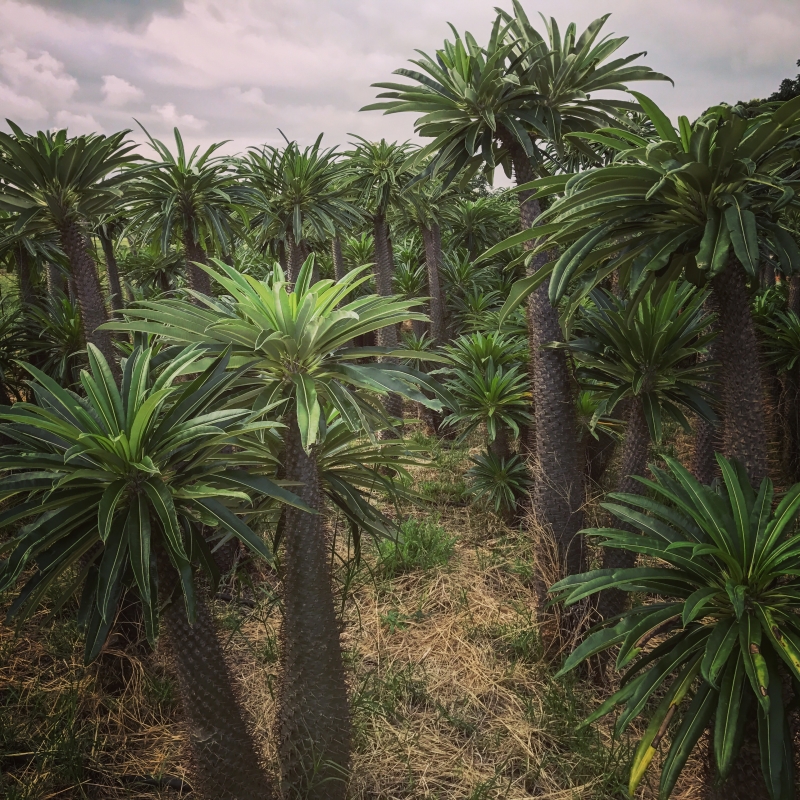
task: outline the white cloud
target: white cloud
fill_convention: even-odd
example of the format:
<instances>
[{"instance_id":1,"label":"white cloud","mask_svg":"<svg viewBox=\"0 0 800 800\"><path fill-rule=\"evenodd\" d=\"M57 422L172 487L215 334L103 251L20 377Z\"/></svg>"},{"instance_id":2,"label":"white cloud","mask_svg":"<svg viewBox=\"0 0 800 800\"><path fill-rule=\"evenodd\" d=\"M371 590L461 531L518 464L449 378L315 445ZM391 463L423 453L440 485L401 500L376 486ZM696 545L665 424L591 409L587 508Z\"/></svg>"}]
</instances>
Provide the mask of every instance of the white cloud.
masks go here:
<instances>
[{"instance_id":1,"label":"white cloud","mask_svg":"<svg viewBox=\"0 0 800 800\"><path fill-rule=\"evenodd\" d=\"M186 128L190 130L199 130L206 126L206 122L190 114L179 114L174 103L168 103L162 106L156 105L152 105L152 110L160 117L162 121L172 126L176 126L180 128Z\"/></svg>"},{"instance_id":2,"label":"white cloud","mask_svg":"<svg viewBox=\"0 0 800 800\"><path fill-rule=\"evenodd\" d=\"M0 69L4 82L14 90L45 104L63 103L70 100L79 87L76 79L65 70L64 64L55 58L47 51L42 52L39 56L33 57L20 47L0 49Z\"/></svg>"},{"instance_id":3,"label":"white cloud","mask_svg":"<svg viewBox=\"0 0 800 800\"><path fill-rule=\"evenodd\" d=\"M446 20L485 43L489 35L495 2L484 0L395 0L391 3L375 0L197 0L151 0L160 4L174 4L174 13L149 15L136 25L125 25L104 7L135 4L127 0L47 0L0 0L0 80L0 109L51 123L57 110L92 116L108 130L129 127L133 108L137 117L158 132L177 124L186 134L187 146L232 138L229 148L280 140L277 128L307 144L323 129L326 144L347 143L351 131L373 138L404 139L413 137L413 114L358 113L360 107L375 100L373 82L392 80L392 70L405 66L417 47L431 54L450 34ZM799 0L674 0L666 4L653 0L605 0L601 10L595 0L521 0L538 25L537 11L556 17L562 30L573 19L581 31L602 9L614 12L603 31L630 37L620 54L649 50L642 62L673 77L677 84L638 84L633 87L651 95L674 119L679 113L692 117L714 102L766 96L777 88L781 79L797 73L800 9ZM81 16L56 12L65 7L85 9ZM103 93L81 90L103 85ZM85 11L103 4L104 13Z\"/></svg>"},{"instance_id":4,"label":"white cloud","mask_svg":"<svg viewBox=\"0 0 800 800\"><path fill-rule=\"evenodd\" d=\"M229 93L233 98L247 105L258 107L266 107L267 105L264 98L264 94L262 89L258 87L253 87L244 91L238 87L233 87Z\"/></svg>"},{"instance_id":5,"label":"white cloud","mask_svg":"<svg viewBox=\"0 0 800 800\"><path fill-rule=\"evenodd\" d=\"M114 75L104 75L103 78L102 90L106 104L117 107L124 106L143 97L144 93L141 89L137 87L125 80Z\"/></svg>"},{"instance_id":6,"label":"white cloud","mask_svg":"<svg viewBox=\"0 0 800 800\"><path fill-rule=\"evenodd\" d=\"M47 118L48 113L45 107L39 102L29 97L18 94L10 87L0 82L0 105L3 117L8 118L18 123L38 122Z\"/></svg>"},{"instance_id":7,"label":"white cloud","mask_svg":"<svg viewBox=\"0 0 800 800\"><path fill-rule=\"evenodd\" d=\"M77 135L89 133L98 133L102 132L102 128L91 114L78 114L65 110L60 110L55 117L56 125L60 128L68 128L71 135Z\"/></svg>"}]
</instances>

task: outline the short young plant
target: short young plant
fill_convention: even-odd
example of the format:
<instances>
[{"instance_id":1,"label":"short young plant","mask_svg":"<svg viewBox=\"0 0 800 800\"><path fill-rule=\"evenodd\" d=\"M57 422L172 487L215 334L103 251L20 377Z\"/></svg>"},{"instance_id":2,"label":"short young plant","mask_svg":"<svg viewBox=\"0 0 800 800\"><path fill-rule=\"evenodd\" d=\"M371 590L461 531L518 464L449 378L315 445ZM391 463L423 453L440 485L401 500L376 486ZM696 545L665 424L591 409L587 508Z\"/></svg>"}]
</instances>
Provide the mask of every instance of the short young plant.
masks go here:
<instances>
[{"instance_id":1,"label":"short young plant","mask_svg":"<svg viewBox=\"0 0 800 800\"><path fill-rule=\"evenodd\" d=\"M501 458L491 453L483 453L471 459L473 465L468 471L467 475L471 479L470 492L475 500L486 500L496 513L509 520L513 515L516 508L518 499L528 491L532 483L529 471L523 459L517 455Z\"/></svg>"},{"instance_id":2,"label":"short young plant","mask_svg":"<svg viewBox=\"0 0 800 800\"><path fill-rule=\"evenodd\" d=\"M742 465L717 456L724 481L716 488L701 485L677 462L668 458L666 470L651 465L656 481L639 478L653 497L615 493L602 506L635 531L606 528L584 531L604 545L647 557L647 565L622 569L603 569L568 577L550 588L557 599L571 605L602 590L613 588L651 598L620 616L604 621L568 658L561 672L568 672L593 655L618 646L616 667L624 671L621 688L586 720L585 725L624 705L615 729L621 734L641 714L649 718L631 768L629 791L633 795L662 743L669 738L661 773L659 798L668 799L689 756L709 726L716 770L734 796L762 797L764 785L753 785L753 774L760 783L757 749L761 751L761 770L770 796L776 800L793 797L793 745L788 725L785 677L800 682L800 541L792 532L800 504L800 483L789 489L773 511L774 487L767 478L754 490Z\"/></svg>"},{"instance_id":3,"label":"short young plant","mask_svg":"<svg viewBox=\"0 0 800 800\"><path fill-rule=\"evenodd\" d=\"M509 455L509 432L515 437L519 436L520 428L532 422L530 411L530 394L527 387L527 377L517 364L507 367L497 367L490 357L483 371L452 370L451 377L447 382L448 387L457 401L459 408L445 419L445 425L458 426L463 439L481 425L485 425L490 448L503 458Z\"/></svg>"}]
</instances>

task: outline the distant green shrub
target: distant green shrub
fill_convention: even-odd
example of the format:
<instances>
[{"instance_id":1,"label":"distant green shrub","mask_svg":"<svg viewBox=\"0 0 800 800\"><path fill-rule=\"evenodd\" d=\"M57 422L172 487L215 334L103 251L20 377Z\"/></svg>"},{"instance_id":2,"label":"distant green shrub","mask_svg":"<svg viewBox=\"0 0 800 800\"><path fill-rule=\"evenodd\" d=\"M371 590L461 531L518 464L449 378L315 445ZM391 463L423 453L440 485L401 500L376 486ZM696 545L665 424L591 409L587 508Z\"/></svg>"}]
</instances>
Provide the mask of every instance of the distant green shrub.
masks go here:
<instances>
[{"instance_id":1,"label":"distant green shrub","mask_svg":"<svg viewBox=\"0 0 800 800\"><path fill-rule=\"evenodd\" d=\"M446 564L452 555L456 540L438 523L438 519L429 519L425 520L407 519L401 526L396 538L378 542L378 557L384 576L390 578L418 569L426 570Z\"/></svg>"}]
</instances>

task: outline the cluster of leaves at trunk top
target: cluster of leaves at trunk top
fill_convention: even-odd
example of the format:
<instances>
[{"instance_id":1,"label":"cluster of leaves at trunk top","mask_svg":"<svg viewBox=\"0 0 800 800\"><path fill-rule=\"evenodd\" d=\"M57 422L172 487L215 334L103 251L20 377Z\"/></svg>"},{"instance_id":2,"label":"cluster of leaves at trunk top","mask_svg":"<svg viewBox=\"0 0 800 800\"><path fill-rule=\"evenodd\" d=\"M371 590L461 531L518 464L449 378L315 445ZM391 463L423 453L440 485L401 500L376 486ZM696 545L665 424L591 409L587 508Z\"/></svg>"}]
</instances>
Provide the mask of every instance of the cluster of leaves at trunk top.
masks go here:
<instances>
[{"instance_id":1,"label":"cluster of leaves at trunk top","mask_svg":"<svg viewBox=\"0 0 800 800\"><path fill-rule=\"evenodd\" d=\"M651 291L636 306L607 292L593 291L594 306L585 308L577 321L578 336L567 343L553 346L567 348L575 354L577 365L576 376L584 389L591 390L597 402L591 426L604 417L612 415L618 404L628 398L637 398L641 401L651 440L661 441L663 416L673 419L689 431L690 427L682 410L688 410L705 419L714 420L715 416L709 404L710 396L702 385L710 379L710 362L696 359L715 335L709 328L714 318L703 313L704 294L696 292L690 284L672 283L659 299Z\"/></svg>"},{"instance_id":2,"label":"cluster of leaves at trunk top","mask_svg":"<svg viewBox=\"0 0 800 800\"><path fill-rule=\"evenodd\" d=\"M585 530L605 547L619 548L645 556L652 565L621 569L601 569L566 578L550 588L556 598L570 605L600 591L613 588L658 598L602 623L568 658L561 672L569 671L594 654L618 646L616 669L624 671L621 688L595 711L584 725L624 705L617 722L617 732L623 732L651 701L656 704L633 759L629 788L632 796L662 742L669 733L669 748L662 767L659 797L668 798L689 755L712 720L715 762L723 779L729 774L750 723L756 716L764 778L772 798L783 800L793 797L793 748L786 715L783 676L788 673L795 687L800 686L800 544L791 529L800 505L800 483L786 493L773 511L774 484L765 478L756 492L741 465L717 456L724 480L717 487L702 486L677 462L668 458L668 471L651 465L655 481L639 478L653 497L613 493L603 507L638 532L607 528Z\"/></svg>"},{"instance_id":3,"label":"cluster of leaves at trunk top","mask_svg":"<svg viewBox=\"0 0 800 800\"><path fill-rule=\"evenodd\" d=\"M277 424L258 421L262 412L222 407L219 398L235 382L238 372L230 369L228 352L202 367L202 350L191 347L171 356L167 365L157 372L152 350L137 348L124 363L122 382L118 387L101 353L90 344L88 353L91 370L80 373L85 398L65 389L35 367L27 366L36 403L19 402L0 412L4 435L15 441L0 452L0 469L11 471L0 483L0 498L17 500L0 514L0 526L6 527L35 514L39 515L0 549L11 555L0 563L0 592L12 586L30 565L35 569L10 608L9 616L25 621L58 580L67 584L54 605L58 609L82 587L81 618L87 624L86 661L96 658L113 623L119 597L125 586L135 585L142 601L147 637L153 642L158 632L158 607L169 597L173 583L180 583L190 621L195 618L194 566L199 566L215 578L217 571L202 531L204 523L239 539L260 556L272 558L263 541L233 512L250 505L255 494L303 505L297 498L268 479L230 468L220 452L247 433ZM157 564L159 552L164 553L178 574L170 576ZM178 376L194 373L194 379L176 383Z\"/></svg>"}]
</instances>

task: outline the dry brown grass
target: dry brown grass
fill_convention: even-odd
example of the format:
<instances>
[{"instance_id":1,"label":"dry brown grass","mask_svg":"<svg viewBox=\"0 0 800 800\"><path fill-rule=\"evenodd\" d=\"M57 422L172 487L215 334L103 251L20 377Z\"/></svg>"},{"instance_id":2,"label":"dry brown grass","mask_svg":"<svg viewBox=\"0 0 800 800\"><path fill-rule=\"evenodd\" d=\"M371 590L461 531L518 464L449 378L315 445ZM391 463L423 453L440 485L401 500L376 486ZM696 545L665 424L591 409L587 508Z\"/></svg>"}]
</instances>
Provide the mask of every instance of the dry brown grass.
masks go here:
<instances>
[{"instance_id":1,"label":"dry brown grass","mask_svg":"<svg viewBox=\"0 0 800 800\"><path fill-rule=\"evenodd\" d=\"M576 732L577 724L610 687L598 687L586 674L555 680L552 667L544 661L533 610L535 606L532 536L504 529L493 517L454 502L465 466L462 455L444 453L434 469L421 471L414 477L432 496L440 524L457 539L449 564L426 570L415 569L390 580L383 578L374 549L368 548L344 613L342 639L351 679L355 751L351 787L353 800L536 798L567 800L620 797L631 741L614 741L610 723ZM42 612L18 639L8 628L0 628L0 713L17 727L0 752L8 799L177 797L175 792L119 783L121 775L184 775L185 747L167 661L160 653L133 655L112 648L92 667L81 666L80 637L65 616L50 623ZM216 608L229 658L269 767L276 767L269 733L273 725L279 617L256 586L255 607L219 602ZM702 760L696 759L676 796L682 800L697 799ZM641 797L656 797L647 787Z\"/></svg>"}]
</instances>

